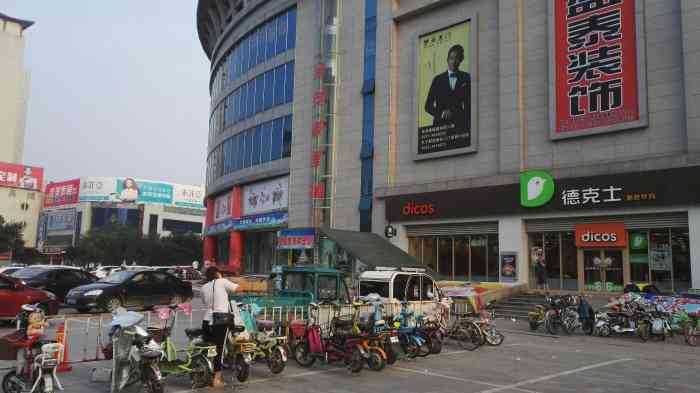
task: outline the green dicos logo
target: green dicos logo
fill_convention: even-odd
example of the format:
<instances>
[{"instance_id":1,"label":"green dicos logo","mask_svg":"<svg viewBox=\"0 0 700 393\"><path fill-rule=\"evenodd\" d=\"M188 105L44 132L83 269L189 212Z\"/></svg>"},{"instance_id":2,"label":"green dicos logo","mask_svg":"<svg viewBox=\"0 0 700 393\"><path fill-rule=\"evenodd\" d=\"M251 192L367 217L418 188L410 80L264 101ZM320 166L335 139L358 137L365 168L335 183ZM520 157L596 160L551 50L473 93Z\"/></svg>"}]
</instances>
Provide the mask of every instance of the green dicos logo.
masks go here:
<instances>
[{"instance_id":1,"label":"green dicos logo","mask_svg":"<svg viewBox=\"0 0 700 393\"><path fill-rule=\"evenodd\" d=\"M551 175L543 171L528 171L520 174L520 201L522 206L527 207L538 207L544 205L550 201L554 195L555 187L554 180Z\"/></svg>"}]
</instances>

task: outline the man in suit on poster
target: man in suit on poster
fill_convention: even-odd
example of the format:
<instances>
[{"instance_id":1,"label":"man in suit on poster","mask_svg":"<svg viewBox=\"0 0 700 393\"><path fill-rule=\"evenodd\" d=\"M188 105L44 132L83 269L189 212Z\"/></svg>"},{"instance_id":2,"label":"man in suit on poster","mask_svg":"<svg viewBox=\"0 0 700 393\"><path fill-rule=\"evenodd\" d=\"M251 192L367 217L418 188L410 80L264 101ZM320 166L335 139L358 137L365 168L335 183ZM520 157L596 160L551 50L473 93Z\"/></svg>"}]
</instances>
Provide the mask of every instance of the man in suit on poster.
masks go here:
<instances>
[{"instance_id":1,"label":"man in suit on poster","mask_svg":"<svg viewBox=\"0 0 700 393\"><path fill-rule=\"evenodd\" d=\"M460 65L464 59L464 48L458 44L452 46L448 52L446 71L437 75L433 78L425 104L425 111L433 116L433 126L442 125L454 125L453 130L457 132L469 131L470 125L471 78L469 73L459 70Z\"/></svg>"}]
</instances>

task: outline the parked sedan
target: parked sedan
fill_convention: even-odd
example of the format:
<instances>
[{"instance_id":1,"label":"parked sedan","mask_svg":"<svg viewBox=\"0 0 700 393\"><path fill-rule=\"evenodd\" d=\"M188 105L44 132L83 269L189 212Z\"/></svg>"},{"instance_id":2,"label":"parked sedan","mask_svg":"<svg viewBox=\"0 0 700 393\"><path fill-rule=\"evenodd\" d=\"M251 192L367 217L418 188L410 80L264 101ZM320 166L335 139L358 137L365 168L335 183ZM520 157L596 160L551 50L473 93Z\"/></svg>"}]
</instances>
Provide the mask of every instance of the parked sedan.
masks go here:
<instances>
[{"instance_id":1,"label":"parked sedan","mask_svg":"<svg viewBox=\"0 0 700 393\"><path fill-rule=\"evenodd\" d=\"M174 305L188 301L193 297L192 284L183 281L171 274L162 271L146 270L125 270L114 273L95 283L78 287L71 290L66 297L66 305L76 308L80 312L86 312L95 309L111 313L120 307L141 308L148 309L158 305Z\"/></svg>"},{"instance_id":2,"label":"parked sedan","mask_svg":"<svg viewBox=\"0 0 700 393\"><path fill-rule=\"evenodd\" d=\"M27 286L48 291L54 294L59 301L63 301L69 290L78 286L95 282L96 278L90 274L77 268L58 265L44 265L42 266L30 266L14 272L11 276L20 280Z\"/></svg>"},{"instance_id":3,"label":"parked sedan","mask_svg":"<svg viewBox=\"0 0 700 393\"><path fill-rule=\"evenodd\" d=\"M40 305L48 315L53 315L57 314L59 305L54 294L49 292L32 288L25 285L18 279L0 273L0 320L13 320L21 310L22 305L40 303Z\"/></svg>"}]
</instances>

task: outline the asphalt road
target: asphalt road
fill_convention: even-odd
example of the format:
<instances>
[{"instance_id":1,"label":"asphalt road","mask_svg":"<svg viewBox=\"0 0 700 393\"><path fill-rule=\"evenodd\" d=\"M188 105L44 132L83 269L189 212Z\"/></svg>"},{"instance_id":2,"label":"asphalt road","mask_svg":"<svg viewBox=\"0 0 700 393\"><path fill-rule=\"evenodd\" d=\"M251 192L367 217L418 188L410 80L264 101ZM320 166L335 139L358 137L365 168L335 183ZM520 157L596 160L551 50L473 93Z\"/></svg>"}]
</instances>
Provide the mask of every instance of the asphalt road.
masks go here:
<instances>
[{"instance_id":1,"label":"asphalt road","mask_svg":"<svg viewBox=\"0 0 700 393\"><path fill-rule=\"evenodd\" d=\"M700 348L687 347L680 338L659 342L642 343L636 338L603 338L578 335L557 337L528 333L525 324L501 320L497 322L507 338L501 347L482 347L473 352L466 352L447 345L442 354L411 361L401 361L381 372L364 370L358 375L350 375L343 367L319 365L303 370L291 360L284 372L275 376L271 375L264 364L254 365L250 380L244 384L230 385L225 391L253 391L257 393L374 392L398 392L435 393L439 392L490 393L504 392L547 393L571 392L582 393L621 392L700 392L700 373L696 372L700 359ZM107 382L90 382L93 368L109 367L109 362L93 362L84 364L75 364L72 372L60 374L68 393L108 393L110 388ZM177 393L191 392L187 378L172 378L166 382L166 392ZM213 392L222 390L202 389L198 392Z\"/></svg>"}]
</instances>

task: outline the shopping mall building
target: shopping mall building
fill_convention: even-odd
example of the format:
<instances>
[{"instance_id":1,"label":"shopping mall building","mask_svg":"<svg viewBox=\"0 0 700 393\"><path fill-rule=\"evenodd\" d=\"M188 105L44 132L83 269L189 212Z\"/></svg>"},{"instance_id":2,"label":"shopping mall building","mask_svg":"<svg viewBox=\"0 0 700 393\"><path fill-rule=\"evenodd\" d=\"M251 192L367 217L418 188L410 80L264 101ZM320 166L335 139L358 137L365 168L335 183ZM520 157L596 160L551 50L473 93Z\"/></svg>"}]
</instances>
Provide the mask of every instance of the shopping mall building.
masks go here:
<instances>
[{"instance_id":1,"label":"shopping mall building","mask_svg":"<svg viewBox=\"0 0 700 393\"><path fill-rule=\"evenodd\" d=\"M535 284L544 278L550 289L616 293L629 281L654 282L660 289L677 291L700 286L700 29L696 23L700 3L691 1L593 0L520 1L516 0L199 0L197 10L198 35L211 64L211 114L207 160L205 257L244 272L264 272L289 261L278 243L279 230L315 227L377 233L447 279Z\"/></svg>"}]
</instances>

